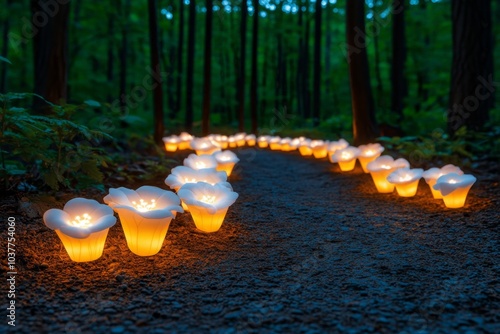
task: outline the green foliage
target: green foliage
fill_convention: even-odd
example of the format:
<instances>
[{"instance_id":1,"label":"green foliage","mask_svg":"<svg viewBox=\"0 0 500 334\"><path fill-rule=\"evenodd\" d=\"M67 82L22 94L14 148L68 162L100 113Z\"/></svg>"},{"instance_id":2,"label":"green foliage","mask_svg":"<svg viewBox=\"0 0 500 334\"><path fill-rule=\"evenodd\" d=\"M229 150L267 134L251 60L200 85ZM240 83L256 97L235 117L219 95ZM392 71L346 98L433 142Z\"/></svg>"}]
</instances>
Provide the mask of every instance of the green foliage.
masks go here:
<instances>
[{"instance_id":1,"label":"green foliage","mask_svg":"<svg viewBox=\"0 0 500 334\"><path fill-rule=\"evenodd\" d=\"M397 152L409 160L412 165L417 166L424 166L430 163L439 163L443 164L450 163L457 164L460 166L468 166L474 161L482 159L491 159L495 160L500 158L500 126L488 132L480 132L468 131L464 126L458 130L452 139L445 133L439 130L435 130L430 136L425 137L421 136L389 137L381 137L377 139L389 150Z\"/></svg>"},{"instance_id":2,"label":"green foliage","mask_svg":"<svg viewBox=\"0 0 500 334\"><path fill-rule=\"evenodd\" d=\"M10 64L12 64L7 58L0 56L0 61L6 62Z\"/></svg>"},{"instance_id":3,"label":"green foliage","mask_svg":"<svg viewBox=\"0 0 500 334\"><path fill-rule=\"evenodd\" d=\"M20 177L49 186L52 190L57 190L61 187L72 188L84 188L103 181L103 174L98 167L107 165L110 160L100 146L101 141L113 138L104 132L93 130L70 120L71 115L84 109L86 105L75 106L75 105L58 106L47 103L51 106L52 114L48 115L34 115L26 108L22 107L24 101L36 95L25 93L0 94L0 130L1 158L0 175L6 188L11 188L21 181Z\"/></svg>"}]
</instances>

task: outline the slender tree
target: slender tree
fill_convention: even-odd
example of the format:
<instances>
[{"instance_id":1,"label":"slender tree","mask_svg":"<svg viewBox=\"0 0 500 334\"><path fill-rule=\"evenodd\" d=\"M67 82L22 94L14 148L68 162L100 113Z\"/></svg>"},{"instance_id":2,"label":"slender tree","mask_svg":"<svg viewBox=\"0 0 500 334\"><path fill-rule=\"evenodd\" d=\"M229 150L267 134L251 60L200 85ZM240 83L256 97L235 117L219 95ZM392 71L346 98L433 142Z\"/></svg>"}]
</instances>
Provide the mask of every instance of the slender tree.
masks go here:
<instances>
[{"instance_id":1,"label":"slender tree","mask_svg":"<svg viewBox=\"0 0 500 334\"><path fill-rule=\"evenodd\" d=\"M68 21L70 10L70 2L59 4L57 9L50 15L46 15L47 19L47 24L38 27L38 22L33 22L33 29L38 32L34 37L34 77L35 83L34 92L52 103L60 103L65 101L67 97L68 44ZM33 13L33 18L37 18L39 13L44 13L44 8L50 7L49 0L32 0L31 5ZM40 98L34 98L34 109L42 112L46 105Z\"/></svg>"},{"instance_id":2,"label":"slender tree","mask_svg":"<svg viewBox=\"0 0 500 334\"><path fill-rule=\"evenodd\" d=\"M175 114L178 114L180 112L182 104L182 82L184 70L183 69L183 57L184 35L184 0L179 0L179 25L178 29L179 35L178 33L177 54L177 66L176 87Z\"/></svg>"},{"instance_id":3,"label":"slender tree","mask_svg":"<svg viewBox=\"0 0 500 334\"><path fill-rule=\"evenodd\" d=\"M393 0L392 5L392 15L393 19L392 30L392 55L391 78L391 108L396 114L400 122L402 118L404 105L404 100L406 93L406 81L404 71L405 71L406 53L405 22L404 16L405 14L405 0Z\"/></svg>"},{"instance_id":4,"label":"slender tree","mask_svg":"<svg viewBox=\"0 0 500 334\"><path fill-rule=\"evenodd\" d=\"M301 0L299 1L298 18L297 26L299 34L297 49L297 60L296 83L296 89L298 112L302 117L305 117L304 104L304 67L305 67L304 60L304 50L303 17L303 10L304 6Z\"/></svg>"},{"instance_id":5,"label":"slender tree","mask_svg":"<svg viewBox=\"0 0 500 334\"><path fill-rule=\"evenodd\" d=\"M10 19L7 15L4 22L2 38L2 50L0 55L8 59L8 38L10 27ZM6 82L7 76L8 65L5 61L0 63L2 70L1 68L0 81L0 93L5 93L7 90L7 80ZM6 5L6 10L8 13L11 6L12 0L7 0Z\"/></svg>"},{"instance_id":6,"label":"slender tree","mask_svg":"<svg viewBox=\"0 0 500 334\"><path fill-rule=\"evenodd\" d=\"M250 96L251 120L251 129L252 133L257 133L258 119L257 113L258 97L257 89L258 83L258 65L257 61L258 49L258 29L259 7L259 0L253 0L254 13L253 14L252 40L251 71Z\"/></svg>"},{"instance_id":7,"label":"slender tree","mask_svg":"<svg viewBox=\"0 0 500 334\"><path fill-rule=\"evenodd\" d=\"M320 121L321 97L321 38L322 12L321 1L317 0L315 3L315 23L314 46L314 71L313 94L313 126L318 126Z\"/></svg>"},{"instance_id":8,"label":"slender tree","mask_svg":"<svg viewBox=\"0 0 500 334\"><path fill-rule=\"evenodd\" d=\"M127 68L128 50L129 44L128 39L129 31L128 26L129 28L130 7L131 5L130 0L127 0L122 4L121 0L119 3L122 8L121 27L121 45L119 53L120 72L119 77L120 82L119 87L119 96L120 94L119 103L120 109L122 114L126 114L128 109L127 104Z\"/></svg>"},{"instance_id":9,"label":"slender tree","mask_svg":"<svg viewBox=\"0 0 500 334\"><path fill-rule=\"evenodd\" d=\"M374 35L373 33L374 51L375 73L376 85L377 105L380 106L382 105L383 95L383 84L380 67L381 62L380 59L379 35L379 34L375 33ZM372 6L372 19L373 25L377 24L377 20L379 20L379 16L377 12L377 8L376 7L377 1L373 1Z\"/></svg>"},{"instance_id":10,"label":"slender tree","mask_svg":"<svg viewBox=\"0 0 500 334\"><path fill-rule=\"evenodd\" d=\"M164 129L163 104L163 98L161 80L160 63L159 44L158 35L157 0L148 0L149 20L150 50L151 63L154 81L153 88L154 131L154 139L157 144L161 146Z\"/></svg>"},{"instance_id":11,"label":"slender tree","mask_svg":"<svg viewBox=\"0 0 500 334\"><path fill-rule=\"evenodd\" d=\"M246 48L247 23L248 11L248 5L247 0L242 0L241 11L240 41L240 61L239 66L237 87L238 103L238 109L239 131L244 132L244 119L245 91Z\"/></svg>"},{"instance_id":12,"label":"slender tree","mask_svg":"<svg viewBox=\"0 0 500 334\"><path fill-rule=\"evenodd\" d=\"M211 67L212 41L213 11L213 0L206 0L205 38L204 63L204 81L203 92L202 125L202 134L205 136L209 134L210 106L211 82Z\"/></svg>"},{"instance_id":13,"label":"slender tree","mask_svg":"<svg viewBox=\"0 0 500 334\"><path fill-rule=\"evenodd\" d=\"M108 13L108 19L107 36L108 40L107 47L107 66L106 77L109 87L113 87L114 75L114 61L115 63L114 54L114 42L113 44L114 39L113 34L114 36L114 26L115 26L114 22L116 18L112 13ZM108 92L108 101L111 102L112 100L111 88Z\"/></svg>"},{"instance_id":14,"label":"slender tree","mask_svg":"<svg viewBox=\"0 0 500 334\"><path fill-rule=\"evenodd\" d=\"M185 123L185 127L186 131L191 132L193 124L193 105L194 83L194 67L195 45L195 33L196 11L196 0L190 0L189 7L188 32L187 66L186 79L186 106Z\"/></svg>"},{"instance_id":15,"label":"slender tree","mask_svg":"<svg viewBox=\"0 0 500 334\"><path fill-rule=\"evenodd\" d=\"M347 45L349 52L347 56L349 67L349 71L353 119L353 129L354 145L366 144L373 141L378 135L378 131L375 118L375 111L374 104L370 82L369 68L366 48L365 17L365 0L348 0L346 7L346 25Z\"/></svg>"},{"instance_id":16,"label":"slender tree","mask_svg":"<svg viewBox=\"0 0 500 334\"><path fill-rule=\"evenodd\" d=\"M483 128L489 117L489 111L492 107L494 102L493 69L493 48L491 10L491 0L478 0L474 2L456 0L452 0L453 59L452 64L450 94L448 116L448 131L453 135L460 127L465 126L470 129L479 130Z\"/></svg>"}]
</instances>

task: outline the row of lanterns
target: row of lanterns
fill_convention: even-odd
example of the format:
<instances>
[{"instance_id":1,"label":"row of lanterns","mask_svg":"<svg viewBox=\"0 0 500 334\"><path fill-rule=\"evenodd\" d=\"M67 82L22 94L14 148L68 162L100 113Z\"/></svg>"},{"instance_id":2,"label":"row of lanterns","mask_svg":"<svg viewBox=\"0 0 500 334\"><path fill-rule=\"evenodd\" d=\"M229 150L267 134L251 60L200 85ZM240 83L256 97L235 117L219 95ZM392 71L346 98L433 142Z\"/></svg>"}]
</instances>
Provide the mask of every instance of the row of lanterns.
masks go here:
<instances>
[{"instance_id":1,"label":"row of lanterns","mask_svg":"<svg viewBox=\"0 0 500 334\"><path fill-rule=\"evenodd\" d=\"M234 152L224 149L246 146L256 146L273 150L288 151L298 150L302 156L313 156L319 159L328 157L332 163L337 163L342 171L352 171L358 159L364 172L370 174L379 193L391 193L395 189L401 197L413 197L416 193L420 178L424 177L435 199L442 199L448 208L461 208L464 204L469 190L476 181L474 176L465 174L458 166L449 165L424 171L418 168L411 169L408 161L404 159L395 159L387 155L381 155L385 148L378 144L371 144L354 147L343 139L336 141L311 140L303 137L291 139L274 136L257 136L240 133L232 136L212 135L202 138L195 138L186 133L163 138L167 152L192 149L197 153L191 154L184 160L183 165L174 168L164 181L174 192L151 186L143 186L135 190L122 187L109 189L109 194L103 198L105 205L91 199L76 198L67 202L63 209L49 209L42 218L47 226L56 231L71 259L78 262L93 261L101 256L109 229L117 222L113 212L119 216L129 249L139 256L152 256L160 251L171 221L180 213L189 211L197 228L207 233L220 230L228 209L236 200L238 195L227 181L235 165L239 160Z\"/></svg>"},{"instance_id":2,"label":"row of lanterns","mask_svg":"<svg viewBox=\"0 0 500 334\"><path fill-rule=\"evenodd\" d=\"M425 171L419 168L410 168L409 162L404 158L395 159L388 155L381 155L385 148L378 143L363 145L356 147L352 146L344 139L334 141L312 140L304 137L294 138L282 138L278 136L261 136L257 137L253 134L239 133L232 136L212 135L202 138L194 138L185 132L177 136L164 137L165 149L170 152L192 148L198 155L211 154L227 147L254 146L282 151L289 151L298 150L302 156L313 156L319 159L328 157L332 163L337 163L341 171L352 171L358 159L364 172L370 174L379 193L391 193L395 189L401 197L413 197L416 193L420 179L423 177L429 186L434 199L442 199L448 208L459 208L464 206L468 192L477 179L473 175L465 174L459 167L452 165L446 165L441 168L431 168Z\"/></svg>"},{"instance_id":3,"label":"row of lanterns","mask_svg":"<svg viewBox=\"0 0 500 334\"><path fill-rule=\"evenodd\" d=\"M45 212L43 218L46 225L57 233L69 256L73 261L84 262L96 260L102 255L108 231L117 221L114 212L118 213L129 250L140 256L151 256L157 254L162 246L171 222L178 213L189 212L197 228L207 233L219 231L228 209L236 200L238 195L227 180L239 158L232 152L219 150L209 155L190 154L184 161L182 166L174 167L164 182L175 192L152 186L143 186L135 190L122 187L109 189L109 193L103 199L105 205L91 199L79 198L72 199L65 204L63 209L51 209ZM197 143L188 143L188 148Z\"/></svg>"}]
</instances>

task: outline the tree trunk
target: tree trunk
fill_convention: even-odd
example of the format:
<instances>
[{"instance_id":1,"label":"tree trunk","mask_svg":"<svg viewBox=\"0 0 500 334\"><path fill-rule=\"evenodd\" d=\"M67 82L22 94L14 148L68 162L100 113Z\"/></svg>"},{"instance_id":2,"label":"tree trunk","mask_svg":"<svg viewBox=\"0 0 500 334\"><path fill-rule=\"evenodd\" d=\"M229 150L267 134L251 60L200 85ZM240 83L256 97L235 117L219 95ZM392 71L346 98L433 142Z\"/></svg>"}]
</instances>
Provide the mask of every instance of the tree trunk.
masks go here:
<instances>
[{"instance_id":1,"label":"tree trunk","mask_svg":"<svg viewBox=\"0 0 500 334\"><path fill-rule=\"evenodd\" d=\"M309 82L310 76L310 20L306 17L305 41L304 48L304 53L303 57L304 61L303 76L303 83L304 103L305 119L311 118L311 95ZM307 0L305 4L307 7ZM306 8L306 14L308 11Z\"/></svg>"},{"instance_id":2,"label":"tree trunk","mask_svg":"<svg viewBox=\"0 0 500 334\"><path fill-rule=\"evenodd\" d=\"M120 56L119 54L120 64L120 75L119 96L120 94L119 102L120 110L122 115L128 114L127 97L127 76L128 42L128 22L130 14L130 0L125 0L122 12L121 41Z\"/></svg>"},{"instance_id":3,"label":"tree trunk","mask_svg":"<svg viewBox=\"0 0 500 334\"><path fill-rule=\"evenodd\" d=\"M259 7L259 0L253 0L254 13L253 16L252 38L251 73L250 93L251 123L251 129L252 133L256 134L257 132L258 120L257 113L258 93L257 95L258 79L258 65L257 61L258 49L258 27Z\"/></svg>"},{"instance_id":4,"label":"tree trunk","mask_svg":"<svg viewBox=\"0 0 500 334\"><path fill-rule=\"evenodd\" d=\"M469 129L478 130L483 128L489 117L489 111L493 105L495 88L493 82L493 60L491 6L491 0L478 0L474 2L452 0L453 59L451 75L451 83L448 116L448 131L453 135L460 127L465 126Z\"/></svg>"},{"instance_id":5,"label":"tree trunk","mask_svg":"<svg viewBox=\"0 0 500 334\"><path fill-rule=\"evenodd\" d=\"M313 95L313 126L316 127L320 124L321 98L321 36L322 12L321 1L317 0L315 4L315 17L314 52L314 72Z\"/></svg>"},{"instance_id":6,"label":"tree trunk","mask_svg":"<svg viewBox=\"0 0 500 334\"><path fill-rule=\"evenodd\" d=\"M379 37L379 33L374 33L373 36L374 45L375 67L375 76L377 84L376 86L377 98L377 105L382 107L383 95L383 83L381 75L380 64L380 56ZM373 1L372 14L373 25L376 26L377 24L378 16L376 8L376 1Z\"/></svg>"},{"instance_id":7,"label":"tree trunk","mask_svg":"<svg viewBox=\"0 0 500 334\"><path fill-rule=\"evenodd\" d=\"M182 82L184 70L183 69L183 57L184 35L184 0L180 0L179 3L179 31L177 47L177 63L176 90L176 94L175 113L176 115L180 113L182 106Z\"/></svg>"},{"instance_id":8,"label":"tree trunk","mask_svg":"<svg viewBox=\"0 0 500 334\"><path fill-rule=\"evenodd\" d=\"M186 96L186 103L185 126L185 130L192 133L193 119L193 105L194 83L194 67L195 45L195 33L196 11L196 0L190 0L189 6L188 39L187 61L187 65Z\"/></svg>"},{"instance_id":9,"label":"tree trunk","mask_svg":"<svg viewBox=\"0 0 500 334\"><path fill-rule=\"evenodd\" d=\"M213 14L213 0L206 0L205 39L204 62L204 83L203 90L202 129L202 133L205 137L209 134L210 108L211 80L211 64L212 36Z\"/></svg>"},{"instance_id":10,"label":"tree trunk","mask_svg":"<svg viewBox=\"0 0 500 334\"><path fill-rule=\"evenodd\" d=\"M33 14L38 13L46 14L47 22L44 26L39 26L38 22L33 21L33 27L34 31L38 31L34 38L34 78L35 82L34 93L40 95L50 102L58 104L64 103L67 97L68 41L68 21L70 9L69 3L58 5L58 10L53 13L46 13L43 8L51 8L50 1L44 0L32 0L32 8ZM46 108L46 103L42 100L38 98L34 98L33 105L35 111L43 112ZM33 16L35 19L38 15Z\"/></svg>"},{"instance_id":11,"label":"tree trunk","mask_svg":"<svg viewBox=\"0 0 500 334\"><path fill-rule=\"evenodd\" d=\"M406 57L405 21L404 19L405 11L405 0L393 0L392 5L392 14L393 18L392 31L392 55L391 78L391 111L397 114L398 124L402 119L404 104L404 99L406 95L406 82L404 73Z\"/></svg>"},{"instance_id":12,"label":"tree trunk","mask_svg":"<svg viewBox=\"0 0 500 334\"><path fill-rule=\"evenodd\" d=\"M113 86L114 74L114 45L113 41L115 18L111 13L108 13L108 26L107 35L108 39L107 46L107 81L109 86L108 95L108 102L112 102L113 96L111 92Z\"/></svg>"},{"instance_id":13,"label":"tree trunk","mask_svg":"<svg viewBox=\"0 0 500 334\"><path fill-rule=\"evenodd\" d=\"M378 131L375 118L375 111L370 81L369 68L366 47L365 19L364 0L348 0L346 7L346 26L347 44L350 49L356 50L348 55L350 84L353 115L353 131L354 145L366 144L375 140L378 135Z\"/></svg>"},{"instance_id":14,"label":"tree trunk","mask_svg":"<svg viewBox=\"0 0 500 334\"><path fill-rule=\"evenodd\" d=\"M160 69L160 61L158 33L157 4L157 0L148 0L149 20L150 48L151 63L153 75L153 82L152 86L153 92L154 127L154 139L157 144L161 145L164 130L162 88L161 81L162 81Z\"/></svg>"},{"instance_id":15,"label":"tree trunk","mask_svg":"<svg viewBox=\"0 0 500 334\"><path fill-rule=\"evenodd\" d=\"M240 60L239 65L237 89L238 101L238 109L239 131L242 132L244 131L244 117L245 95L245 79L246 57L246 43L247 27L248 7L247 0L242 1L241 15L240 38Z\"/></svg>"},{"instance_id":16,"label":"tree trunk","mask_svg":"<svg viewBox=\"0 0 500 334\"><path fill-rule=\"evenodd\" d=\"M4 23L3 29L2 40L2 50L0 55L8 59L8 38L10 27L10 21L9 16L6 16ZM9 64L5 62L0 63L2 69L0 76L0 93L7 93L7 73ZM7 0L6 7L6 11L9 12L10 7L13 0Z\"/></svg>"},{"instance_id":17,"label":"tree trunk","mask_svg":"<svg viewBox=\"0 0 500 334\"><path fill-rule=\"evenodd\" d=\"M299 33L297 57L296 85L297 104L297 108L298 114L305 119L304 102L304 54L304 49L303 26L303 5L302 0L300 0L299 4L298 15L298 29Z\"/></svg>"}]
</instances>

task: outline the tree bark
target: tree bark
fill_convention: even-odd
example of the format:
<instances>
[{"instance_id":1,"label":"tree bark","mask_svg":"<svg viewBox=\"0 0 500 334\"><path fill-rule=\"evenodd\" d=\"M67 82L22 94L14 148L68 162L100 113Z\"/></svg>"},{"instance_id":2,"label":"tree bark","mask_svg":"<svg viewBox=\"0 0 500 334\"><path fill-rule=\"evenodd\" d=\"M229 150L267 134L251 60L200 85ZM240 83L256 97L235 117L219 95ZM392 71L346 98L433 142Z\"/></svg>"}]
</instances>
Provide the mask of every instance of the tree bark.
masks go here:
<instances>
[{"instance_id":1,"label":"tree bark","mask_svg":"<svg viewBox=\"0 0 500 334\"><path fill-rule=\"evenodd\" d=\"M39 32L35 34L34 41L34 78L35 82L34 93L44 97L47 101L58 104L64 103L67 98L67 94L68 48L68 21L70 9L69 3L52 6L47 0L32 0L32 8L33 14L40 13L44 14L47 18L45 26L33 21L33 30ZM45 102L38 98L34 98L33 105L34 110L41 112L47 112ZM46 13L45 8L50 8L54 10L50 13ZM40 15L33 15L34 19Z\"/></svg>"},{"instance_id":2,"label":"tree bark","mask_svg":"<svg viewBox=\"0 0 500 334\"><path fill-rule=\"evenodd\" d=\"M113 41L114 29L114 21L116 18L110 13L108 13L108 28L107 32L108 36L107 51L107 70L106 74L107 80L109 86L108 97L108 102L112 102L113 96L111 92L111 87L113 87L114 73L114 45Z\"/></svg>"},{"instance_id":3,"label":"tree bark","mask_svg":"<svg viewBox=\"0 0 500 334\"><path fill-rule=\"evenodd\" d=\"M240 60L239 65L237 89L238 93L238 109L239 131L242 132L244 131L244 118L245 96L245 79L246 57L246 43L247 27L248 7L247 0L242 0L241 16L240 37Z\"/></svg>"},{"instance_id":4,"label":"tree bark","mask_svg":"<svg viewBox=\"0 0 500 334\"><path fill-rule=\"evenodd\" d=\"M406 83L404 71L405 70L406 54L405 23L404 15L405 15L405 0L393 0L392 5L392 14L393 18L392 31L392 55L391 78L391 109L397 115L398 123L402 120L404 104L404 99L406 95Z\"/></svg>"},{"instance_id":5,"label":"tree bark","mask_svg":"<svg viewBox=\"0 0 500 334\"><path fill-rule=\"evenodd\" d=\"M258 64L257 60L258 50L258 29L259 7L259 0L253 0L253 5L254 9L252 38L251 73L250 93L251 123L251 130L253 134L257 133L258 119L257 113L258 97L257 87L258 85Z\"/></svg>"},{"instance_id":6,"label":"tree bark","mask_svg":"<svg viewBox=\"0 0 500 334\"><path fill-rule=\"evenodd\" d=\"M491 0L478 0L474 2L453 0L451 4L452 10L453 56L448 116L448 130L451 135L463 126L473 130L481 130L489 118L489 111L493 106L494 99L493 70L493 47L491 11Z\"/></svg>"},{"instance_id":7,"label":"tree bark","mask_svg":"<svg viewBox=\"0 0 500 334\"><path fill-rule=\"evenodd\" d=\"M204 62L204 85L203 89L202 130L202 134L205 136L209 134L210 112L210 105L211 83L211 70L212 36L213 14L213 0L206 0L205 39Z\"/></svg>"},{"instance_id":8,"label":"tree bark","mask_svg":"<svg viewBox=\"0 0 500 334\"><path fill-rule=\"evenodd\" d=\"M161 146L164 129L163 104L163 98L161 80L162 82L160 67L159 41L158 38L157 0L148 0L149 20L150 48L150 53L154 84L152 85L153 89L154 131L154 139L157 144Z\"/></svg>"},{"instance_id":9,"label":"tree bark","mask_svg":"<svg viewBox=\"0 0 500 334\"><path fill-rule=\"evenodd\" d=\"M184 70L183 69L183 57L184 35L184 0L179 0L179 26L178 31L179 31L177 47L177 65L176 88L176 94L175 113L177 116L180 112L182 107L182 82Z\"/></svg>"},{"instance_id":10,"label":"tree bark","mask_svg":"<svg viewBox=\"0 0 500 334\"><path fill-rule=\"evenodd\" d=\"M185 130L192 133L193 119L193 104L194 82L194 67L195 45L195 33L196 11L196 0L190 0L189 6L188 39L187 61L186 92L186 103L185 126Z\"/></svg>"},{"instance_id":11,"label":"tree bark","mask_svg":"<svg viewBox=\"0 0 500 334\"><path fill-rule=\"evenodd\" d=\"M373 97L371 88L365 36L365 12L364 8L365 4L365 0L348 0L346 7L346 29L347 45L355 51L349 53L348 57L353 119L353 131L354 145L366 144L375 140L378 135L378 131L375 118L375 111Z\"/></svg>"},{"instance_id":12,"label":"tree bark","mask_svg":"<svg viewBox=\"0 0 500 334\"><path fill-rule=\"evenodd\" d=\"M319 125L320 121L321 99L321 38L322 12L321 1L317 0L315 4L315 20L314 55L314 72L313 95L313 126L316 127Z\"/></svg>"},{"instance_id":13,"label":"tree bark","mask_svg":"<svg viewBox=\"0 0 500 334\"><path fill-rule=\"evenodd\" d=\"M120 59L120 68L119 103L121 114L124 115L128 113L127 98L127 76L128 42L128 22L130 14L130 0L125 0L125 2L122 10L122 14L121 21L122 19L121 32L121 43L119 59Z\"/></svg>"},{"instance_id":14,"label":"tree bark","mask_svg":"<svg viewBox=\"0 0 500 334\"><path fill-rule=\"evenodd\" d=\"M4 22L2 38L2 50L0 55L8 59L8 38L10 27L10 20L8 15ZM5 62L0 63L2 69L0 76L0 93L7 93L7 76L8 68L9 64ZM7 0L6 5L6 11L9 12L10 7L13 0Z\"/></svg>"}]
</instances>

